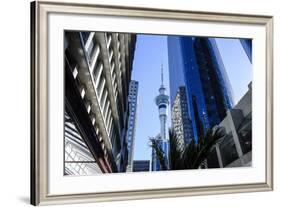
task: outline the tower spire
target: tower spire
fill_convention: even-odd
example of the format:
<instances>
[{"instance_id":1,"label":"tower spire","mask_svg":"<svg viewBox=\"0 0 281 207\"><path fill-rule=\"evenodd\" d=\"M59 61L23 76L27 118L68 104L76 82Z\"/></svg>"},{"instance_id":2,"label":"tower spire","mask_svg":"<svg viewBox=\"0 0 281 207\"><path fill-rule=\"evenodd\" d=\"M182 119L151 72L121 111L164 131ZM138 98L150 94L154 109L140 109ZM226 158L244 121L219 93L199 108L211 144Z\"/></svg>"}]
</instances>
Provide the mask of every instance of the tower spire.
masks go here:
<instances>
[{"instance_id":1,"label":"tower spire","mask_svg":"<svg viewBox=\"0 0 281 207\"><path fill-rule=\"evenodd\" d=\"M155 137L160 140L159 141L160 143L161 149L164 153L165 161L167 167L169 170L169 147L168 142L169 140L167 123L168 115L169 100L169 96L165 94L166 88L165 89L163 78L164 78L163 73L163 62L161 62L161 68L160 66L161 72L161 83L158 96L156 96L155 101L156 104L158 108L160 124L160 133ZM151 170L156 171L160 170L160 162L156 156L154 151L153 150L152 156L152 160L153 166Z\"/></svg>"},{"instance_id":2,"label":"tower spire","mask_svg":"<svg viewBox=\"0 0 281 207\"><path fill-rule=\"evenodd\" d=\"M163 63L161 63L161 85L163 86L164 85L163 82Z\"/></svg>"}]
</instances>

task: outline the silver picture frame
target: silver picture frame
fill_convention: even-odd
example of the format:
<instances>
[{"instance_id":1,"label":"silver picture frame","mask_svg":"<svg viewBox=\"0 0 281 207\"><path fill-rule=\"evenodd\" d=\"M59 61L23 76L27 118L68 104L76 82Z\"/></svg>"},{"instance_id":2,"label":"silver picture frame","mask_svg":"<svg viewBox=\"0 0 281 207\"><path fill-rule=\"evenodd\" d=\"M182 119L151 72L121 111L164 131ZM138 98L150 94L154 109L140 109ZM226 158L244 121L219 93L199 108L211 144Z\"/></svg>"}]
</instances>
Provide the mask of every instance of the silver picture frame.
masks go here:
<instances>
[{"instance_id":1,"label":"silver picture frame","mask_svg":"<svg viewBox=\"0 0 281 207\"><path fill-rule=\"evenodd\" d=\"M31 204L36 205L59 204L108 201L172 197L214 194L235 193L265 191L269 191L273 190L273 16L204 12L198 11L176 10L171 10L152 8L129 7L101 5L43 1L39 0L31 3ZM260 25L264 27L266 31L266 109L266 132L265 136L266 150L266 174L265 182L260 183L235 185L223 185L200 187L190 187L162 189L119 191L111 192L79 194L51 195L48 192L48 126L47 122L48 118L48 54L48 15L52 13L71 14L104 15L128 17L150 18L180 20L188 20L208 22L217 22L243 24Z\"/></svg>"}]
</instances>

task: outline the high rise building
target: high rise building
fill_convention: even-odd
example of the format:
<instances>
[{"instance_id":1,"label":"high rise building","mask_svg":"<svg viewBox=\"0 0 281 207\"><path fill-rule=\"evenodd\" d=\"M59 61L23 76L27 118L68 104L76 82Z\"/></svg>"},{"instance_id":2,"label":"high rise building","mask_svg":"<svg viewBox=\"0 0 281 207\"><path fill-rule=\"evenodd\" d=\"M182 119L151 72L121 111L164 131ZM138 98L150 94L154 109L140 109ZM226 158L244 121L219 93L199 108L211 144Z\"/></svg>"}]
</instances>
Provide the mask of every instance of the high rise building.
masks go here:
<instances>
[{"instance_id":1,"label":"high rise building","mask_svg":"<svg viewBox=\"0 0 281 207\"><path fill-rule=\"evenodd\" d=\"M178 36L168 36L168 50L169 66L170 88L170 97L171 103L173 103L180 87L184 86L186 91L188 114L191 120L193 134L196 141L199 136L203 136L207 130L220 123L226 115L227 110L231 108L233 104L232 97L232 90L218 49L214 38L213 38Z\"/></svg>"},{"instance_id":2,"label":"high rise building","mask_svg":"<svg viewBox=\"0 0 281 207\"><path fill-rule=\"evenodd\" d=\"M128 95L129 110L128 125L127 136L128 156L128 162L126 171L128 172L132 172L133 162L134 151L135 139L136 121L137 117L137 110L138 90L138 82L133 80L131 80L129 88L129 97Z\"/></svg>"},{"instance_id":3,"label":"high rise building","mask_svg":"<svg viewBox=\"0 0 281 207\"><path fill-rule=\"evenodd\" d=\"M167 123L168 112L169 102L169 97L166 93L166 89L163 82L163 66L161 66L161 84L159 90L159 95L155 98L155 102L158 108L160 124L160 134L156 136L155 140L156 139L160 145L165 155L165 161L167 166L169 166L169 157L168 159L169 147L168 148L169 141ZM154 150L152 150L152 170L155 171L160 170L159 166L159 161L156 156Z\"/></svg>"},{"instance_id":4,"label":"high rise building","mask_svg":"<svg viewBox=\"0 0 281 207\"><path fill-rule=\"evenodd\" d=\"M65 121L65 151L67 160L65 160L65 174L72 174L79 175L80 171L72 169L79 169L82 163L90 163L87 171L82 174L90 174L94 172L110 173L111 172L124 172L126 169L128 153L126 139L128 112L128 93L136 40L136 35L116 33L92 32L74 32L70 31L65 33L64 40L65 64ZM73 155L78 153L83 159L76 160L75 155ZM74 162L69 168L67 162Z\"/></svg>"},{"instance_id":5,"label":"high rise building","mask_svg":"<svg viewBox=\"0 0 281 207\"><path fill-rule=\"evenodd\" d=\"M143 172L150 171L150 161L148 160L134 160L133 163L133 172Z\"/></svg>"},{"instance_id":6,"label":"high rise building","mask_svg":"<svg viewBox=\"0 0 281 207\"><path fill-rule=\"evenodd\" d=\"M226 116L219 125L220 127L224 128L226 133L223 139L219 142L216 145L210 153L207 159L207 164L208 168L214 168L250 166L252 165L252 82L248 86L248 90L245 94L232 109L228 111Z\"/></svg>"},{"instance_id":7,"label":"high rise building","mask_svg":"<svg viewBox=\"0 0 281 207\"><path fill-rule=\"evenodd\" d=\"M189 144L193 139L193 133L191 120L189 116L187 99L186 95L186 91L184 86L180 86L178 90L174 101L172 105L171 115L172 123L172 127L175 133L182 144Z\"/></svg>"},{"instance_id":8,"label":"high rise building","mask_svg":"<svg viewBox=\"0 0 281 207\"><path fill-rule=\"evenodd\" d=\"M65 170L64 174L67 175L87 175L91 174L102 173L102 172L97 163L95 159L88 148L85 142L79 133L74 123L74 122L67 113L65 110L65 166Z\"/></svg>"},{"instance_id":9,"label":"high rise building","mask_svg":"<svg viewBox=\"0 0 281 207\"><path fill-rule=\"evenodd\" d=\"M244 50L248 57L250 62L252 63L252 39L240 39L241 44Z\"/></svg>"}]
</instances>

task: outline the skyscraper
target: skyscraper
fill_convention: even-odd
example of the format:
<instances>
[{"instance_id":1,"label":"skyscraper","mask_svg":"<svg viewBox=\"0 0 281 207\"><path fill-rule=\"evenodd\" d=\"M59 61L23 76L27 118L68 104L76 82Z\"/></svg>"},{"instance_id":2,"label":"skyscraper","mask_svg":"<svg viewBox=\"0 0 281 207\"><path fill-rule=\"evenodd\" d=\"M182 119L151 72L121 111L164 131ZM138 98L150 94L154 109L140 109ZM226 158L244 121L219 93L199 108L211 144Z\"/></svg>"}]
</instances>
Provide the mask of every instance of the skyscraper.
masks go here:
<instances>
[{"instance_id":1,"label":"skyscraper","mask_svg":"<svg viewBox=\"0 0 281 207\"><path fill-rule=\"evenodd\" d=\"M158 108L160 124L160 134L156 136L155 140L156 139L161 147L165 155L165 161L167 166L169 166L168 151L169 151L168 142L169 139L168 134L167 121L169 102L169 97L166 93L166 89L163 83L163 67L161 64L161 84L159 90L159 95L155 98L155 102ZM160 167L159 162L156 157L154 150L152 150L152 170L160 170L159 167Z\"/></svg>"},{"instance_id":2,"label":"skyscraper","mask_svg":"<svg viewBox=\"0 0 281 207\"><path fill-rule=\"evenodd\" d=\"M136 35L117 33L93 32L83 32L67 31L64 36L65 68L65 121L65 155L65 174L74 174L98 172L106 173L117 172L123 172L126 170L127 154L128 153L126 141L128 106L127 102L129 83L131 79L132 64L136 40ZM80 151L80 157L84 156L83 159L76 160L75 156L67 156L67 153L71 155ZM74 170L85 166L89 164L88 171ZM71 168L66 162L73 162Z\"/></svg>"},{"instance_id":3,"label":"skyscraper","mask_svg":"<svg viewBox=\"0 0 281 207\"><path fill-rule=\"evenodd\" d=\"M193 132L192 127L191 120L188 113L188 105L187 100L185 87L184 86L180 86L178 90L174 101L172 104L171 116L172 122L172 127L175 133L182 144L189 144L193 138Z\"/></svg>"},{"instance_id":4,"label":"skyscraper","mask_svg":"<svg viewBox=\"0 0 281 207\"><path fill-rule=\"evenodd\" d=\"M252 63L252 39L240 39L241 44L244 50L248 57L250 62Z\"/></svg>"},{"instance_id":5,"label":"skyscraper","mask_svg":"<svg viewBox=\"0 0 281 207\"><path fill-rule=\"evenodd\" d=\"M171 103L173 103L176 97L179 87L184 86L186 91L188 114L191 120L192 127L195 140L198 140L198 136L203 136L207 130L220 123L226 115L226 111L231 108L233 104L232 97L232 92L228 78L218 49L214 38L213 38L178 36L168 36L168 50L169 66L170 88L170 93Z\"/></svg>"},{"instance_id":6,"label":"skyscraper","mask_svg":"<svg viewBox=\"0 0 281 207\"><path fill-rule=\"evenodd\" d=\"M128 163L126 171L128 172L132 172L133 162L134 149L135 139L136 122L137 114L137 108L138 88L138 82L133 80L131 80L129 87L129 94L128 98L129 110L128 124L127 137L128 157Z\"/></svg>"}]
</instances>

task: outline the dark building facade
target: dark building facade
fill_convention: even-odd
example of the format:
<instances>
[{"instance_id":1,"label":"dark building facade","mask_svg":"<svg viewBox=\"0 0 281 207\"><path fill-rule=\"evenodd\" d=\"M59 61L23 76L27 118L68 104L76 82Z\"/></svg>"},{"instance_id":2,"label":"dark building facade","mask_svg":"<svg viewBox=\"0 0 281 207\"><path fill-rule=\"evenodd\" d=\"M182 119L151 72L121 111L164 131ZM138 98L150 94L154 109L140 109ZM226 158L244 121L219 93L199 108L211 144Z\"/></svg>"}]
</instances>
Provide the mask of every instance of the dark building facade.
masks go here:
<instances>
[{"instance_id":1,"label":"dark building facade","mask_svg":"<svg viewBox=\"0 0 281 207\"><path fill-rule=\"evenodd\" d=\"M248 57L250 62L252 63L252 39L240 39L241 44L244 50Z\"/></svg>"},{"instance_id":2,"label":"dark building facade","mask_svg":"<svg viewBox=\"0 0 281 207\"><path fill-rule=\"evenodd\" d=\"M168 51L169 65L170 87L170 98L172 104L175 100L179 87L184 86L186 91L188 113L191 123L195 140L198 140L198 136L203 136L207 130L220 123L226 115L227 110L232 108L233 104L232 95L232 91L220 54L216 44L215 39L211 38L198 37L176 36L168 36Z\"/></svg>"},{"instance_id":3,"label":"dark building facade","mask_svg":"<svg viewBox=\"0 0 281 207\"><path fill-rule=\"evenodd\" d=\"M65 127L65 152L73 156L68 156L65 162L65 174L81 175L80 171L73 171L83 163L91 163L90 170L82 172L84 174L91 174L95 172L109 173L114 172L124 172L127 166L128 152L126 138L128 113L128 95L129 85L131 78L132 65L136 40L136 35L117 33L91 32L65 32L64 41L65 48ZM74 160L74 155L84 150L80 157L87 155L82 161L78 160ZM66 162L73 162L71 168ZM90 157L94 158L91 161Z\"/></svg>"},{"instance_id":4,"label":"dark building facade","mask_svg":"<svg viewBox=\"0 0 281 207\"><path fill-rule=\"evenodd\" d=\"M133 163L133 172L145 172L150 171L150 161L148 160L134 160Z\"/></svg>"}]
</instances>

